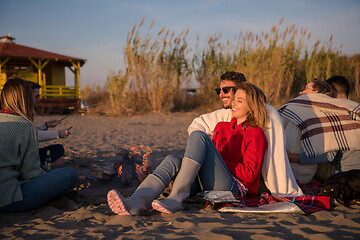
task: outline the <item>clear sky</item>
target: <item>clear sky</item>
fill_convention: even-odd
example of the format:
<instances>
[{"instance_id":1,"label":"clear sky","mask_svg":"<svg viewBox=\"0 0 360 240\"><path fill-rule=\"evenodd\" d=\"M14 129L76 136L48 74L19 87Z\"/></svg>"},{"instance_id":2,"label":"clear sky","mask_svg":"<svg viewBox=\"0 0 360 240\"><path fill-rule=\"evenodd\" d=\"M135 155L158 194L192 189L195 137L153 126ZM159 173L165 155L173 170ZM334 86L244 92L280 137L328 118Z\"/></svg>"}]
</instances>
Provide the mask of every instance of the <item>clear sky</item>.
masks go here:
<instances>
[{"instance_id":1,"label":"clear sky","mask_svg":"<svg viewBox=\"0 0 360 240\"><path fill-rule=\"evenodd\" d=\"M342 53L350 54L360 53L360 0L354 0L239 0L139 0L0 0L0 36L10 34L16 38L15 43L70 56L88 59L86 64L81 68L82 87L87 83L103 86L110 70L116 72L124 68L123 59L123 49L127 34L135 24L139 24L143 17L146 18L143 30L144 34L151 22L156 21L151 33L155 34L164 26L178 34L189 27L190 31L187 40L194 43L198 33L201 42L218 31L222 32L222 40L232 39L242 31L248 30L254 33L269 32L272 26L277 24L284 16L283 26L295 24L297 28L307 28L311 33L311 41L307 47L311 47L316 40L327 41L333 33L333 46L338 47L342 46Z\"/></svg>"}]
</instances>

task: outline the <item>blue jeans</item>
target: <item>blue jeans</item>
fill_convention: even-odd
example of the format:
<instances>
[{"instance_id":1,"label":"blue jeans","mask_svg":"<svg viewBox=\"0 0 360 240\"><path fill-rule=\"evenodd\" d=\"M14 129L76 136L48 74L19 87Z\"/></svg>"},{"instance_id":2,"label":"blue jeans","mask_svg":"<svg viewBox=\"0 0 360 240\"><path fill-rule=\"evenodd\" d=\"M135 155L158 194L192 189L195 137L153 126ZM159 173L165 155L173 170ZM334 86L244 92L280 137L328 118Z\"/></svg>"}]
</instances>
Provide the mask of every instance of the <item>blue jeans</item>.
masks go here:
<instances>
[{"instance_id":1,"label":"blue jeans","mask_svg":"<svg viewBox=\"0 0 360 240\"><path fill-rule=\"evenodd\" d=\"M192 196L202 191L212 190L225 191L231 191L238 195L239 191L237 185L233 179L231 174L212 141L203 131L194 131L189 136L184 156L198 162L201 166L197 178L191 187L190 195ZM166 187L170 181L175 179L180 169L182 160L176 156L168 155L153 172L153 175L157 176L163 183Z\"/></svg>"},{"instance_id":2,"label":"blue jeans","mask_svg":"<svg viewBox=\"0 0 360 240\"><path fill-rule=\"evenodd\" d=\"M61 196L74 187L77 181L77 174L74 168L68 167L53 170L47 173L23 183L20 185L23 197L23 200L21 201L14 202L6 206L0 208L0 212L9 212L22 212L32 210L38 208L42 206L51 200L57 197Z\"/></svg>"}]
</instances>

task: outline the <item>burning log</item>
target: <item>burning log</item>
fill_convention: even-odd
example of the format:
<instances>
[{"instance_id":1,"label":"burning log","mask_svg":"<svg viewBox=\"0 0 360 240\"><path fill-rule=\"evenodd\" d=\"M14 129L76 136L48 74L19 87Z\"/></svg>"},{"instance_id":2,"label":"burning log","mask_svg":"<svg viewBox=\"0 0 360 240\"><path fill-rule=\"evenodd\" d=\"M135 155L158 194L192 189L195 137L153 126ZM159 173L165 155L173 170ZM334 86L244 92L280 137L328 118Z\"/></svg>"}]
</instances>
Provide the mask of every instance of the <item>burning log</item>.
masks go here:
<instances>
[{"instance_id":1,"label":"burning log","mask_svg":"<svg viewBox=\"0 0 360 240\"><path fill-rule=\"evenodd\" d=\"M125 185L129 185L133 179L136 179L139 184L146 178L146 176L152 172L151 166L147 157L149 156L152 151L149 147L146 147L146 152L142 157L140 151L135 147L130 147L130 150L124 148L120 148L116 151L118 155L123 158L118 162L114 166L117 171L118 175L121 179L121 182Z\"/></svg>"},{"instance_id":2,"label":"burning log","mask_svg":"<svg viewBox=\"0 0 360 240\"><path fill-rule=\"evenodd\" d=\"M112 165L110 166L104 166L93 169L91 173L92 175L93 176L99 179L106 181L110 180L116 175L116 171L114 169Z\"/></svg>"}]
</instances>

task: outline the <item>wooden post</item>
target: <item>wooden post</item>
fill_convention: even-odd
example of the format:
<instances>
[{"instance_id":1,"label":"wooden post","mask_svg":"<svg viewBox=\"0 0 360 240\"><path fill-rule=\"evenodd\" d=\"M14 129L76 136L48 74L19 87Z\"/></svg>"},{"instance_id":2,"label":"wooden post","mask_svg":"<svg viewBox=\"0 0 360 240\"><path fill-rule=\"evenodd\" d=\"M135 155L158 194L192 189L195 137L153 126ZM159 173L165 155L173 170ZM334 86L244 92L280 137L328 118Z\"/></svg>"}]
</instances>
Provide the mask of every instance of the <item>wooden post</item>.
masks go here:
<instances>
[{"instance_id":1,"label":"wooden post","mask_svg":"<svg viewBox=\"0 0 360 240\"><path fill-rule=\"evenodd\" d=\"M10 58L11 57L7 57L3 62L2 60L2 63L0 59L0 74L2 73L2 67L7 63Z\"/></svg>"},{"instance_id":2,"label":"wooden post","mask_svg":"<svg viewBox=\"0 0 360 240\"><path fill-rule=\"evenodd\" d=\"M38 70L38 82L40 86L42 86L39 91L40 92L40 96L43 97L45 93L46 85L46 79L43 79L42 76L42 69L47 65L50 60L50 59L47 60L43 63L42 63L40 58L38 61L38 63L37 63L31 58L28 59L34 64L34 65Z\"/></svg>"},{"instance_id":3,"label":"wooden post","mask_svg":"<svg viewBox=\"0 0 360 240\"><path fill-rule=\"evenodd\" d=\"M80 76L80 62L76 62L70 61L74 68L74 70L73 70L70 68L74 74L75 87L77 98L81 99L81 93Z\"/></svg>"},{"instance_id":4,"label":"wooden post","mask_svg":"<svg viewBox=\"0 0 360 240\"><path fill-rule=\"evenodd\" d=\"M7 79L7 77L4 70L4 73L2 73L2 69L8 61L11 58L9 57L8 57L3 61L0 60L0 91L1 91L3 86L5 83Z\"/></svg>"}]
</instances>

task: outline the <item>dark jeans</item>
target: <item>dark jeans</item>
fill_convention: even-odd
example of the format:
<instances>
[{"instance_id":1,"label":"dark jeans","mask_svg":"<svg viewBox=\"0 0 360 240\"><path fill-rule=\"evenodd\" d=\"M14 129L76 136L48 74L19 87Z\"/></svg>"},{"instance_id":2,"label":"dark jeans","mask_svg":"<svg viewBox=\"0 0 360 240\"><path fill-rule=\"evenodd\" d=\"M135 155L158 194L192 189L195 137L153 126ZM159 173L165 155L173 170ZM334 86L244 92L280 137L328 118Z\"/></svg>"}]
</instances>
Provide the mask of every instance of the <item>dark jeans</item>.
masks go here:
<instances>
[{"instance_id":1,"label":"dark jeans","mask_svg":"<svg viewBox=\"0 0 360 240\"><path fill-rule=\"evenodd\" d=\"M25 182L20 185L23 197L23 200L21 201L14 202L6 206L0 208L0 212L6 213L17 212L22 212L32 210L38 208L42 206L53 199L61 196L70 190L72 190L76 184L77 180L77 174L74 168L68 167L53 170L36 178L30 180Z\"/></svg>"},{"instance_id":2,"label":"dark jeans","mask_svg":"<svg viewBox=\"0 0 360 240\"><path fill-rule=\"evenodd\" d=\"M42 165L44 164L46 157L47 150L50 150L50 154L52 162L54 162L64 155L64 149L63 145L59 144L54 144L56 145L51 145L41 148L39 148L39 152L41 164Z\"/></svg>"}]
</instances>

